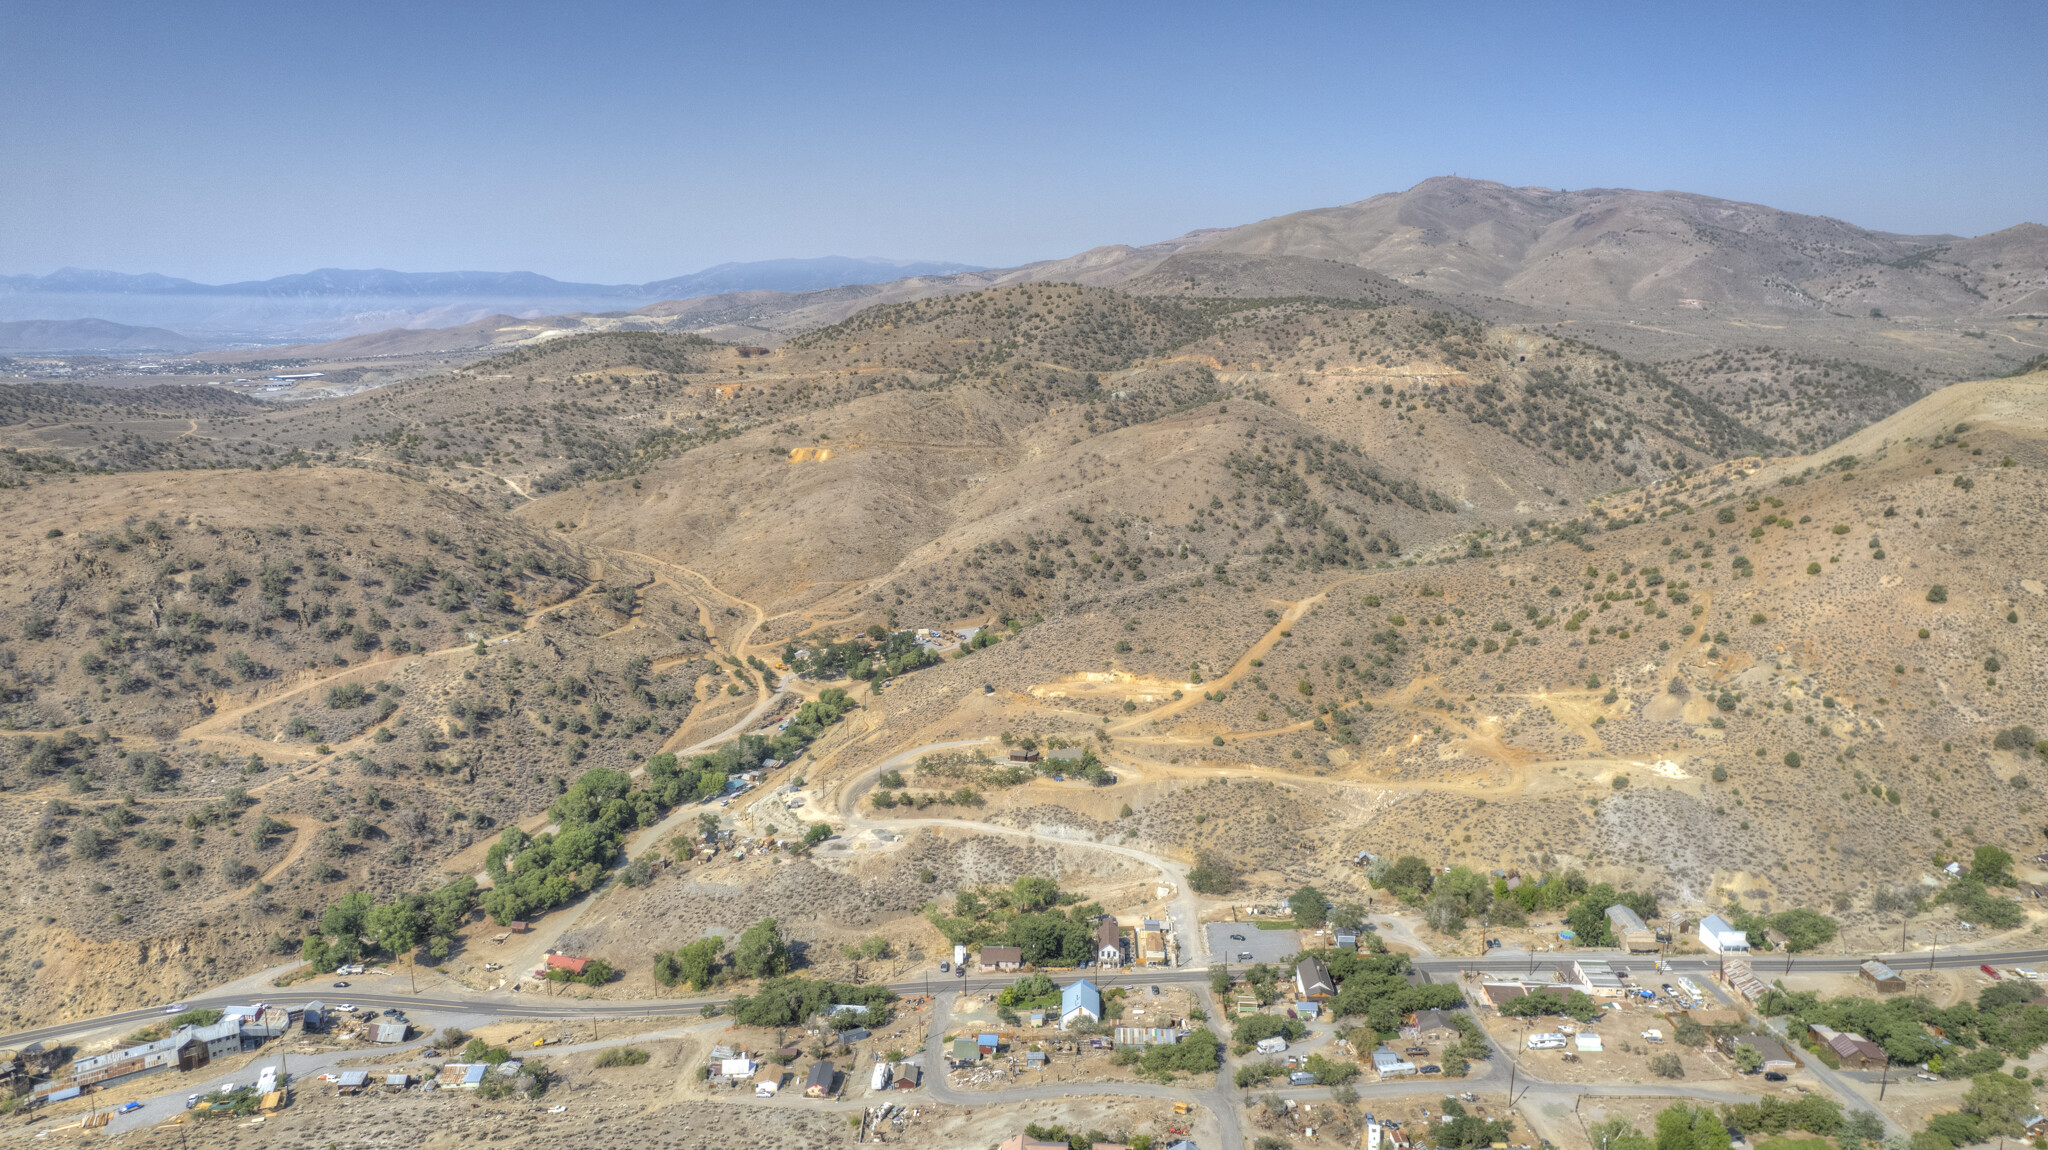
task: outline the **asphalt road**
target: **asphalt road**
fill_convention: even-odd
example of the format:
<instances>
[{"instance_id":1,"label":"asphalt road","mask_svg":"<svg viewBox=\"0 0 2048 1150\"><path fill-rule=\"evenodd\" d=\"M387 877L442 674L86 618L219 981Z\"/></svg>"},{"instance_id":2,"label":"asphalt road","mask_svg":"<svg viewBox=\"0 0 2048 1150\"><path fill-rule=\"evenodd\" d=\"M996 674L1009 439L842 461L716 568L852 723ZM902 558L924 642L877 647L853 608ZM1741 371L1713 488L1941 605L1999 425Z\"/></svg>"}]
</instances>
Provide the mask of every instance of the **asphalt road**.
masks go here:
<instances>
[{"instance_id":1,"label":"asphalt road","mask_svg":"<svg viewBox=\"0 0 2048 1150\"><path fill-rule=\"evenodd\" d=\"M484 992L459 997L384 993L354 988L336 992L324 981L259 996L267 1002L340 1001L377 1009L434 1010L528 1018L589 1018L595 1016L649 1016L697 1014L705 1005L723 1005L726 999L702 997L659 999L603 1000L550 996L543 993ZM1455 979L1467 970L1509 977L1527 974L1576 959L1605 959L1630 968L1639 984L1659 980L1652 957L1597 951L1562 951L1533 954L1499 951L1486 958L1419 958L1413 964L1434 976ZM15 1048L33 1042L154 1020L165 1012L161 1004L0 1035L0 1047ZM1160 983L1205 984L1208 972L1202 967L1049 972L1061 983L1088 976L1104 986ZM1009 985L1015 977L961 976L934 971L929 976L889 984L903 996L950 991L987 992ZM1933 964L1943 968L1973 968L1985 963L2000 968L2048 964L2048 950L1940 954ZM1792 957L1793 971L1846 972L1855 970L1863 958L1833 956ZM1666 960L1666 974L1718 971L1717 958L1689 956ZM189 1007L247 1004L258 995L200 995L182 1000ZM1923 953L1880 957L1898 969L1925 967L1929 958ZM1759 975L1781 975L1784 961L1766 957L1758 963Z\"/></svg>"}]
</instances>

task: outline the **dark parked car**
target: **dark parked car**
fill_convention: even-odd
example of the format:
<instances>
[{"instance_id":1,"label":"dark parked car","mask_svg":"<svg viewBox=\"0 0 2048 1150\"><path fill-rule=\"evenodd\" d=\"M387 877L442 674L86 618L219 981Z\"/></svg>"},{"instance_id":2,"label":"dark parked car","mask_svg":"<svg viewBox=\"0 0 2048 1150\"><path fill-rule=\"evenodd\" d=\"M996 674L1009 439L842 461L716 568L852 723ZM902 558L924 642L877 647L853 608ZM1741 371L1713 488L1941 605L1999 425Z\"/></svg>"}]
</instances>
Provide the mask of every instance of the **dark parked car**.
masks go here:
<instances>
[{"instance_id":1,"label":"dark parked car","mask_svg":"<svg viewBox=\"0 0 2048 1150\"><path fill-rule=\"evenodd\" d=\"M1786 1074L1776 1071L1767 1071L1764 1075L1764 1080L1775 1082L1786 1080Z\"/></svg>"},{"instance_id":2,"label":"dark parked car","mask_svg":"<svg viewBox=\"0 0 2048 1150\"><path fill-rule=\"evenodd\" d=\"M1246 941L1246 936L1239 934L1232 934L1228 937L1233 941L1240 941L1238 942Z\"/></svg>"},{"instance_id":3,"label":"dark parked car","mask_svg":"<svg viewBox=\"0 0 2048 1150\"><path fill-rule=\"evenodd\" d=\"M1420 1068L1420 1073L1424 1075L1441 1074L1441 1067L1434 1064L1425 1065Z\"/></svg>"}]
</instances>

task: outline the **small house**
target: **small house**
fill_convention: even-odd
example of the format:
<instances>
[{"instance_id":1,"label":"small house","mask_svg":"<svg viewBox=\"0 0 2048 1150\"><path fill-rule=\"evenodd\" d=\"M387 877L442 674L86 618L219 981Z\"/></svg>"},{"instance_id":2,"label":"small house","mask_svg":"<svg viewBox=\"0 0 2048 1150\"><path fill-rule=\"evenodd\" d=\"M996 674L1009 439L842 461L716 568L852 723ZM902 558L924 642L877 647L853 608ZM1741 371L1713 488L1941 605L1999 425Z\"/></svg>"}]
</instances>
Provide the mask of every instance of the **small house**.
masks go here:
<instances>
[{"instance_id":1,"label":"small house","mask_svg":"<svg viewBox=\"0 0 2048 1150\"><path fill-rule=\"evenodd\" d=\"M1337 988L1326 966L1320 961L1312 957L1301 960L1296 966L1295 977L1298 998L1313 1001L1327 1001L1335 996Z\"/></svg>"},{"instance_id":2,"label":"small house","mask_svg":"<svg viewBox=\"0 0 2048 1150\"><path fill-rule=\"evenodd\" d=\"M1086 979L1081 979L1063 988L1059 1023L1062 1029L1069 1028L1081 1021L1099 1022L1101 1018L1102 1004L1100 992L1092 982Z\"/></svg>"},{"instance_id":3,"label":"small house","mask_svg":"<svg viewBox=\"0 0 2048 1150\"><path fill-rule=\"evenodd\" d=\"M1412 1037L1424 1042L1437 1042L1448 1041L1458 1033L1440 1009L1426 1009L1417 1012L1410 1026L1402 1029L1404 1036Z\"/></svg>"},{"instance_id":4,"label":"small house","mask_svg":"<svg viewBox=\"0 0 2048 1150\"><path fill-rule=\"evenodd\" d=\"M480 1088L489 1070L489 1065L484 1063L468 1064L464 1069L460 1083L461 1088L468 1089L476 1089Z\"/></svg>"},{"instance_id":5,"label":"small house","mask_svg":"<svg viewBox=\"0 0 2048 1150\"><path fill-rule=\"evenodd\" d=\"M977 1036L975 1042L978 1057L992 1057L999 1052L1003 1044L1000 1036L995 1033L983 1033Z\"/></svg>"},{"instance_id":6,"label":"small house","mask_svg":"<svg viewBox=\"0 0 2048 1150\"><path fill-rule=\"evenodd\" d=\"M984 971L1009 971L1021 969L1023 964L1021 948L1013 946L984 946L980 951L978 963L980 969Z\"/></svg>"},{"instance_id":7,"label":"small house","mask_svg":"<svg viewBox=\"0 0 2048 1150\"><path fill-rule=\"evenodd\" d=\"M1888 1056L1882 1047L1858 1034L1837 1031L1823 1025L1815 1024L1809 1028L1812 1036L1835 1055L1844 1067L1850 1069L1864 1069L1879 1068L1888 1063Z\"/></svg>"},{"instance_id":8,"label":"small house","mask_svg":"<svg viewBox=\"0 0 2048 1150\"><path fill-rule=\"evenodd\" d=\"M405 1041L409 1032L409 1025L404 1022L384 1022L371 1025L365 1029L365 1036L368 1041L377 1044L397 1044Z\"/></svg>"},{"instance_id":9,"label":"small house","mask_svg":"<svg viewBox=\"0 0 2048 1150\"><path fill-rule=\"evenodd\" d=\"M1901 993L1907 988L1903 977L1887 964L1874 958L1859 965L1859 973L1863 980L1870 984L1880 993Z\"/></svg>"},{"instance_id":10,"label":"small house","mask_svg":"<svg viewBox=\"0 0 2048 1150\"><path fill-rule=\"evenodd\" d=\"M336 1077L337 1094L348 1095L359 1094L368 1086L369 1072L364 1070L344 1070Z\"/></svg>"},{"instance_id":11,"label":"small house","mask_svg":"<svg viewBox=\"0 0 2048 1150\"><path fill-rule=\"evenodd\" d=\"M892 1090L912 1090L919 1086L921 1079L921 1068L917 1065L908 1061L896 1063L892 1080Z\"/></svg>"},{"instance_id":12,"label":"small house","mask_svg":"<svg viewBox=\"0 0 2048 1150\"><path fill-rule=\"evenodd\" d=\"M1124 961L1122 939L1118 923L1114 917L1105 915L1098 923L1095 940L1097 961L1101 966L1114 968L1122 965Z\"/></svg>"},{"instance_id":13,"label":"small house","mask_svg":"<svg viewBox=\"0 0 2048 1150\"><path fill-rule=\"evenodd\" d=\"M948 1057L949 1061L956 1066L969 1065L978 1061L981 1056L976 1040L963 1038L954 1040L950 1045Z\"/></svg>"},{"instance_id":14,"label":"small house","mask_svg":"<svg viewBox=\"0 0 2048 1150\"><path fill-rule=\"evenodd\" d=\"M1483 982L1481 986L1481 991L1488 1004L1497 1009L1506 1003L1529 993L1526 984L1510 982Z\"/></svg>"},{"instance_id":15,"label":"small house","mask_svg":"<svg viewBox=\"0 0 2048 1150\"><path fill-rule=\"evenodd\" d=\"M1334 934L1334 943L1337 949L1355 952L1358 948L1358 937L1356 931L1346 930L1340 930Z\"/></svg>"},{"instance_id":16,"label":"small house","mask_svg":"<svg viewBox=\"0 0 2048 1150\"><path fill-rule=\"evenodd\" d=\"M1014 749L1007 755L1010 762L1018 764L1035 764L1041 760L1041 754L1034 750Z\"/></svg>"},{"instance_id":17,"label":"small house","mask_svg":"<svg viewBox=\"0 0 2048 1150\"><path fill-rule=\"evenodd\" d=\"M1036 1051L1030 1051L1025 1054L1026 1069L1043 1070L1047 1064L1047 1056L1044 1052Z\"/></svg>"},{"instance_id":18,"label":"small house","mask_svg":"<svg viewBox=\"0 0 2048 1150\"><path fill-rule=\"evenodd\" d=\"M757 1097L773 1097L778 1093L783 1083L785 1072L781 1066L773 1064L764 1064L758 1069L754 1082L754 1092Z\"/></svg>"},{"instance_id":19,"label":"small house","mask_svg":"<svg viewBox=\"0 0 2048 1150\"><path fill-rule=\"evenodd\" d=\"M581 977L592 960L587 957L574 957L549 953L546 957L546 968L563 970L572 977Z\"/></svg>"},{"instance_id":20,"label":"small house","mask_svg":"<svg viewBox=\"0 0 2048 1150\"><path fill-rule=\"evenodd\" d=\"M388 1088L407 1089L412 1083L412 1077L409 1073L395 1072L384 1075L383 1085Z\"/></svg>"},{"instance_id":21,"label":"small house","mask_svg":"<svg viewBox=\"0 0 2048 1150\"><path fill-rule=\"evenodd\" d=\"M836 1067L829 1061L820 1061L811 1066L807 1075L804 1093L806 1098L820 1099L827 1098L833 1093L837 1077Z\"/></svg>"}]
</instances>

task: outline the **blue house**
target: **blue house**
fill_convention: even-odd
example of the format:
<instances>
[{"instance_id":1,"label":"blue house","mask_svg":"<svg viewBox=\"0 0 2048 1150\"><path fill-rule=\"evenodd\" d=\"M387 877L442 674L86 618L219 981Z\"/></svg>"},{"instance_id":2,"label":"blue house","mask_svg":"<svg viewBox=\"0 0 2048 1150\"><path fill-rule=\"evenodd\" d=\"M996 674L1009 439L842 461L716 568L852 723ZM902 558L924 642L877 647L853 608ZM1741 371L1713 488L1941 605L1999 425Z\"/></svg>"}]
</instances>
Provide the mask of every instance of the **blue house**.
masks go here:
<instances>
[{"instance_id":1,"label":"blue house","mask_svg":"<svg viewBox=\"0 0 2048 1150\"><path fill-rule=\"evenodd\" d=\"M1081 979L1065 987L1062 993L1060 1025L1063 1029L1071 1027L1076 1021L1085 1016L1086 1021L1099 1023L1102 1011L1101 995L1097 987L1087 979Z\"/></svg>"}]
</instances>

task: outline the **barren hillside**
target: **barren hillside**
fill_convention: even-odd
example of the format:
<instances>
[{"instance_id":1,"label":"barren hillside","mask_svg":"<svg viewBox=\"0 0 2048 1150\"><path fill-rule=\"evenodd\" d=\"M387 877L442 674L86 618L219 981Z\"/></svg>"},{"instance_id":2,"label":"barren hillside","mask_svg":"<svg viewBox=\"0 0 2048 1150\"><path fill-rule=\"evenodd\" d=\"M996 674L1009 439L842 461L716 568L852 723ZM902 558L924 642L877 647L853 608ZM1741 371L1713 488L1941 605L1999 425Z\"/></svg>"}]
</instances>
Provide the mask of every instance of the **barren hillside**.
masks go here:
<instances>
[{"instance_id":1,"label":"barren hillside","mask_svg":"<svg viewBox=\"0 0 2048 1150\"><path fill-rule=\"evenodd\" d=\"M880 306L773 347L654 332L572 335L345 399L278 405L202 390L13 389L4 422L14 513L0 571L1 834L34 871L5 915L22 948L75 961L10 968L20 1020L183 991L297 951L344 892L424 893L473 876L517 893L505 857L578 805L583 771L615 768L605 787L664 788L533 912L629 969L612 993L649 993L651 953L789 906L817 970L877 933L902 957L941 945L921 906L964 887L1039 872L1138 906L1205 851L1235 859L1253 897L1314 881L1364 898L1356 851L1648 884L1677 907L1817 905L1874 921L1873 901L1979 842L2032 854L2039 756L1990 746L1994 732L2048 723L2032 664L2044 556L2024 530L2045 502L2044 376L1954 385L1922 396L1912 378L1752 348L1657 368L1574 340L1435 309L1383 279L1310 260L1164 253L1143 293L1029 283ZM769 788L731 807L691 808L656 752L703 745L765 772ZM810 854L698 860L689 834L705 820L760 841L821 820L842 837ZM986 757L999 736L1090 747L1115 785L1009 769ZM970 650L911 658L895 630L988 628ZM443 941L448 976L477 979L474 921ZM902 790L874 791L884 761L940 743L952 751L901 760ZM771 695L787 661L817 672ZM839 651L824 672L797 651Z\"/></svg>"}]
</instances>

